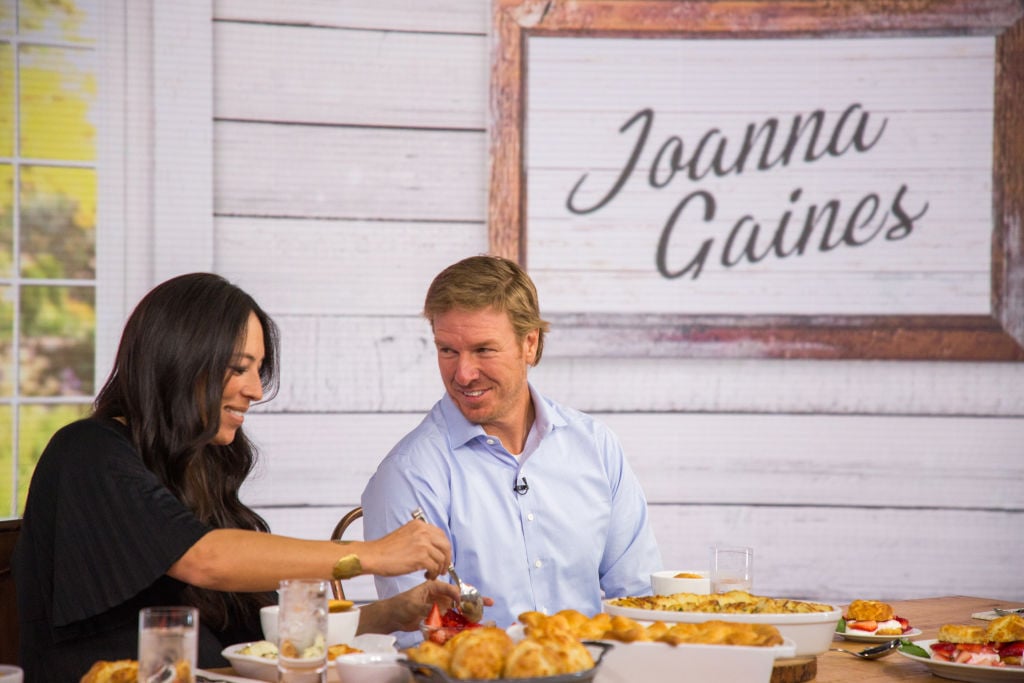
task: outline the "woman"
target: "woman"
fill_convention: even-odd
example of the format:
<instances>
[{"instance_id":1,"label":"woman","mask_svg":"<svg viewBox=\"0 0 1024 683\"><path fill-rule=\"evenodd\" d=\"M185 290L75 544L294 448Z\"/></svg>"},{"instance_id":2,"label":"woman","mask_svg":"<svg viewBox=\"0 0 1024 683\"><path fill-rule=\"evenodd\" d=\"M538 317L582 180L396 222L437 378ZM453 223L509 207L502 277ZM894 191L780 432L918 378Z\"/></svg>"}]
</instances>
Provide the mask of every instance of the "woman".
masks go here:
<instances>
[{"instance_id":1,"label":"woman","mask_svg":"<svg viewBox=\"0 0 1024 683\"><path fill-rule=\"evenodd\" d=\"M424 569L428 581L401 595L362 607L359 632L413 630L435 600L446 604L459 595L452 585L432 580L447 569L451 554L447 539L438 528L413 521L378 541L344 545L269 535L266 522L239 500L239 489L255 464L255 449L241 430L248 408L276 391L278 364L277 327L248 294L215 274L197 273L176 277L149 291L128 319L111 374L96 399L92 416L58 430L42 454L32 479L14 563L20 625L21 663L28 681L77 681L96 660L136 658L138 611L144 606L188 604L200 608L199 667L225 666L219 652L229 644L260 639L259 607L274 602L273 592L282 578L347 578L358 573L397 575Z\"/></svg>"}]
</instances>

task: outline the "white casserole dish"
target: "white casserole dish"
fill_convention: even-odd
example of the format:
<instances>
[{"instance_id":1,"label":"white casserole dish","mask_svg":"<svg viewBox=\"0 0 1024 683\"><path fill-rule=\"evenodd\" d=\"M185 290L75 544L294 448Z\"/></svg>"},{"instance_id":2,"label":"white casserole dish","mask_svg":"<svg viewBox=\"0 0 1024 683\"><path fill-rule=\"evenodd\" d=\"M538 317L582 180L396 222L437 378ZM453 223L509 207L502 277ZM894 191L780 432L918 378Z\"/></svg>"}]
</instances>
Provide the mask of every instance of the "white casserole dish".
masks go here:
<instances>
[{"instance_id":1,"label":"white casserole dish","mask_svg":"<svg viewBox=\"0 0 1024 683\"><path fill-rule=\"evenodd\" d=\"M775 659L794 657L795 645L792 640L784 638L783 645L763 647L728 645L679 644L675 646L658 642L645 642L623 643L611 640L616 646L606 655L594 683L706 683L713 681L736 683L768 683L771 679Z\"/></svg>"},{"instance_id":2,"label":"white casserole dish","mask_svg":"<svg viewBox=\"0 0 1024 683\"><path fill-rule=\"evenodd\" d=\"M815 656L828 650L836 627L842 615L842 610L833 606L832 610L825 612L797 613L793 614L740 614L669 611L615 606L610 599L604 601L604 611L612 615L618 615L645 622L660 621L667 623L701 623L712 620L741 623L770 624L776 626L783 638L793 641L795 648L794 657Z\"/></svg>"}]
</instances>

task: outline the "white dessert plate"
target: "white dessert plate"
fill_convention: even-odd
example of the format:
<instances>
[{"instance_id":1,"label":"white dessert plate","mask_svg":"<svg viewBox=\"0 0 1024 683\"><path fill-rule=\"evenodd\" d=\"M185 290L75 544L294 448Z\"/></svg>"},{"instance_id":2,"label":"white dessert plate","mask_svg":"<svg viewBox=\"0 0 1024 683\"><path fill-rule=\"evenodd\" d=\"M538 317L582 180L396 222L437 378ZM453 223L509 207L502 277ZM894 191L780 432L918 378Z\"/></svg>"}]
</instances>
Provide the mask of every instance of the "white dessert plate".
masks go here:
<instances>
[{"instance_id":1,"label":"white dessert plate","mask_svg":"<svg viewBox=\"0 0 1024 683\"><path fill-rule=\"evenodd\" d=\"M849 629L845 632L836 632L836 635L840 636L847 640L859 642L864 642L877 643L886 642L898 638L913 638L922 634L922 630L913 628L907 632L900 635L882 635Z\"/></svg>"},{"instance_id":2,"label":"white dessert plate","mask_svg":"<svg viewBox=\"0 0 1024 683\"><path fill-rule=\"evenodd\" d=\"M956 663L917 656L897 650L898 654L913 661L921 663L928 667L933 675L951 680L964 681L971 683L994 683L1012 681L1024 681L1024 666L1013 666L997 667ZM915 641L915 644L930 652L929 646L937 641L933 639L929 640Z\"/></svg>"}]
</instances>

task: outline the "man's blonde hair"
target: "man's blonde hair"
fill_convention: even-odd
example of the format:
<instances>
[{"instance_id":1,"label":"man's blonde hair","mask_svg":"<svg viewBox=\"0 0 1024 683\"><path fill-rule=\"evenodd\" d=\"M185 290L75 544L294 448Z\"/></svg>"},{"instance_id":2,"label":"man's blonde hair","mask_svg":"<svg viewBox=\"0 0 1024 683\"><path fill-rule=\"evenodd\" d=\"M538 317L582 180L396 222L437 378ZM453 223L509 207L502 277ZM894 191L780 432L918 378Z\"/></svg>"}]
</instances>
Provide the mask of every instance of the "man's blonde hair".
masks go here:
<instances>
[{"instance_id":1,"label":"man's blonde hair","mask_svg":"<svg viewBox=\"0 0 1024 683\"><path fill-rule=\"evenodd\" d=\"M538 330L538 341L533 366L538 363L542 354L544 337L549 328L549 323L540 317L537 290L529 275L515 262L498 256L480 255L464 259L446 268L434 278L427 292L423 312L424 317L433 325L437 316L455 309L475 311L490 308L507 313L517 338L520 342L533 330Z\"/></svg>"}]
</instances>

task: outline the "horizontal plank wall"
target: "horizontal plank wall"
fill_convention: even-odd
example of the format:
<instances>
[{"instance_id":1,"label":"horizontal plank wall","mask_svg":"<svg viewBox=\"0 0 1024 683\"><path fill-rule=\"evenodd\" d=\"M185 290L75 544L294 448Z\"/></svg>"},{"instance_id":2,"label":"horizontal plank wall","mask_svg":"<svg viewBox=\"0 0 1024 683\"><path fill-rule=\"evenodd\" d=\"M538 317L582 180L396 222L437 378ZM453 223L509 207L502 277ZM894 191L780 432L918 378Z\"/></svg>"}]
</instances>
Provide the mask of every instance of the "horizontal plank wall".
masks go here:
<instances>
[{"instance_id":1,"label":"horizontal plank wall","mask_svg":"<svg viewBox=\"0 0 1024 683\"><path fill-rule=\"evenodd\" d=\"M394 0L218 0L214 26L215 266L263 303L282 327L282 381L280 395L246 420L263 456L244 497L281 533L322 539L354 504L377 463L399 437L414 426L442 393L429 327L418 315L426 287L442 266L486 249L489 4L478 0L439 0L417 3ZM608 421L620 436L649 497L652 518L668 567L704 567L709 543L725 538L754 545L757 593L836 600L970 594L1024 600L1024 546L1015 542L1024 519L1024 365L1007 363L867 362L572 358L561 351L557 328L532 378L543 392ZM360 599L373 598L372 582L357 580L347 592Z\"/></svg>"}]
</instances>

